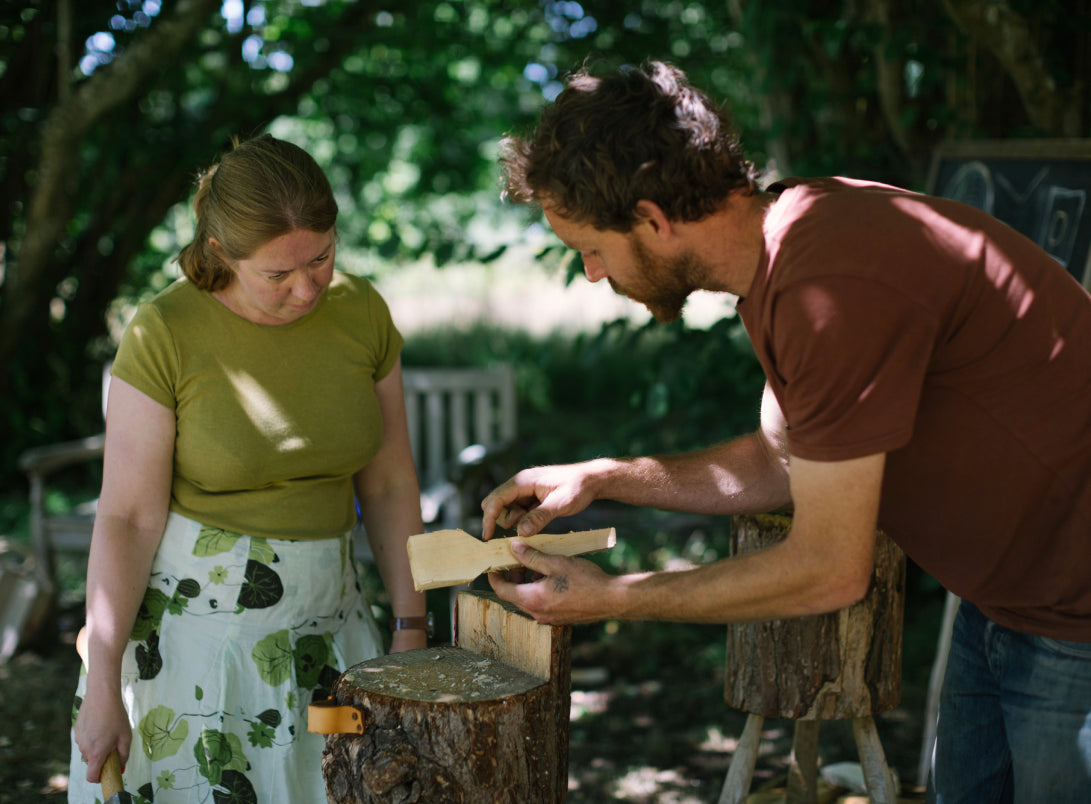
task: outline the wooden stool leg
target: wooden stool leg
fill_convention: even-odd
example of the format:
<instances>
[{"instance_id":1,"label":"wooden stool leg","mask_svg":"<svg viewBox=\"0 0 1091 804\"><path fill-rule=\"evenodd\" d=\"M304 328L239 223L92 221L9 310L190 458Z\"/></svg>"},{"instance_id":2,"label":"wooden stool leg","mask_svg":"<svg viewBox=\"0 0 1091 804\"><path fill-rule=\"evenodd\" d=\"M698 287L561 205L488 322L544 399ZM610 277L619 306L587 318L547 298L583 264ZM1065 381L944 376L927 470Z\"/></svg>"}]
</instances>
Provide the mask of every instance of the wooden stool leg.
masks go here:
<instances>
[{"instance_id":1,"label":"wooden stool leg","mask_svg":"<svg viewBox=\"0 0 1091 804\"><path fill-rule=\"evenodd\" d=\"M749 791L760 743L761 731L764 719L761 715L749 714L744 729L732 758L718 804L743 804Z\"/></svg>"},{"instance_id":2,"label":"wooden stool leg","mask_svg":"<svg viewBox=\"0 0 1091 804\"><path fill-rule=\"evenodd\" d=\"M793 746L788 775L786 794L786 804L817 804L817 773L819 720L796 720L794 728Z\"/></svg>"},{"instance_id":3,"label":"wooden stool leg","mask_svg":"<svg viewBox=\"0 0 1091 804\"><path fill-rule=\"evenodd\" d=\"M854 718L853 728L869 798L872 804L897 804L897 793L878 735L873 716Z\"/></svg>"}]
</instances>

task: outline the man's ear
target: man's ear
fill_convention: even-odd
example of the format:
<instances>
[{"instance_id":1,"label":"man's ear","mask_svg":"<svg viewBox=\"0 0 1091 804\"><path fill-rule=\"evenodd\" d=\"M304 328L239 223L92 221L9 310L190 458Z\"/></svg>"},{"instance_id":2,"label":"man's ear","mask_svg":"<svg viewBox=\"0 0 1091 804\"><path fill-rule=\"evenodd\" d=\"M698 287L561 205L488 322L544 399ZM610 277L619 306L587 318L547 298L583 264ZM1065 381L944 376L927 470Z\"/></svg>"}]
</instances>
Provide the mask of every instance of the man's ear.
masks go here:
<instances>
[{"instance_id":1,"label":"man's ear","mask_svg":"<svg viewBox=\"0 0 1091 804\"><path fill-rule=\"evenodd\" d=\"M636 226L645 226L650 234L662 240L669 240L673 233L673 228L669 218L659 205L652 201L646 199L642 199L637 202L635 209L637 220Z\"/></svg>"}]
</instances>

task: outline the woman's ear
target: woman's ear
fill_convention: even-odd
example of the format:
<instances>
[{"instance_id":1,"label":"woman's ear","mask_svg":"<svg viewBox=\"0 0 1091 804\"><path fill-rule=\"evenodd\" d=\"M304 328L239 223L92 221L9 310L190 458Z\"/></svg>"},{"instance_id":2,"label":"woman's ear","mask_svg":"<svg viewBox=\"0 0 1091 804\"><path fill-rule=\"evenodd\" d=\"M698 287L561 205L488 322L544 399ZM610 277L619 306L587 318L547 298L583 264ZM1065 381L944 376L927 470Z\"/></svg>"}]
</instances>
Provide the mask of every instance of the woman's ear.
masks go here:
<instances>
[{"instance_id":1,"label":"woman's ear","mask_svg":"<svg viewBox=\"0 0 1091 804\"><path fill-rule=\"evenodd\" d=\"M235 271L235 261L231 259L222 244L215 237L209 237L208 242L209 247L221 264L221 269L233 274Z\"/></svg>"}]
</instances>

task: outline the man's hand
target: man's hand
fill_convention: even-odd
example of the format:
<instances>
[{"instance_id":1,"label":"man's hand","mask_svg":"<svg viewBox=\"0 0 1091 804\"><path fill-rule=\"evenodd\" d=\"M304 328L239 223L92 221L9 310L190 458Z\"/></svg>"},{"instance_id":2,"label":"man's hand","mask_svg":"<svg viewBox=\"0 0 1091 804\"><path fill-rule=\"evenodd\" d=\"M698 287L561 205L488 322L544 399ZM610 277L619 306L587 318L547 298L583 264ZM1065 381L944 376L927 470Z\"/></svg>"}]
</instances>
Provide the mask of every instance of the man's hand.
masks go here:
<instances>
[{"instance_id":1,"label":"man's hand","mask_svg":"<svg viewBox=\"0 0 1091 804\"><path fill-rule=\"evenodd\" d=\"M587 623L611 618L617 615L621 590L621 578L607 574L593 563L584 559L545 554L524 544L516 539L511 544L512 553L526 569L543 576L531 583L515 583L504 579L503 573L489 573L489 583L500 598L517 606L541 623L556 625Z\"/></svg>"},{"instance_id":2,"label":"man's hand","mask_svg":"<svg viewBox=\"0 0 1091 804\"><path fill-rule=\"evenodd\" d=\"M482 501L483 519L482 537L485 541L493 537L495 526L503 528L516 528L518 536L529 536L538 533L553 519L574 514L583 510L596 498L589 482L593 475L595 462L539 467L523 470L494 490Z\"/></svg>"}]
</instances>

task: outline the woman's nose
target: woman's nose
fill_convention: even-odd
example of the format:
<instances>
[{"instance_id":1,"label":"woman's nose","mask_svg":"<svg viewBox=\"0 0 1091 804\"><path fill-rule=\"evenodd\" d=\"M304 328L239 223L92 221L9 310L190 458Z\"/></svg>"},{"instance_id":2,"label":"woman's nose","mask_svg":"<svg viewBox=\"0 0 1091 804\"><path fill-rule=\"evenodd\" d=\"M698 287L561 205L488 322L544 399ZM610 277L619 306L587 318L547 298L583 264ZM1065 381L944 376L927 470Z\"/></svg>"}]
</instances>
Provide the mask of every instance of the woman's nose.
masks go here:
<instances>
[{"instance_id":1,"label":"woman's nose","mask_svg":"<svg viewBox=\"0 0 1091 804\"><path fill-rule=\"evenodd\" d=\"M319 286L307 270L300 273L300 279L295 282L293 289L294 295L305 301L311 301L319 294Z\"/></svg>"}]
</instances>

